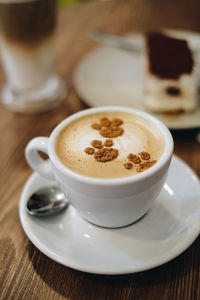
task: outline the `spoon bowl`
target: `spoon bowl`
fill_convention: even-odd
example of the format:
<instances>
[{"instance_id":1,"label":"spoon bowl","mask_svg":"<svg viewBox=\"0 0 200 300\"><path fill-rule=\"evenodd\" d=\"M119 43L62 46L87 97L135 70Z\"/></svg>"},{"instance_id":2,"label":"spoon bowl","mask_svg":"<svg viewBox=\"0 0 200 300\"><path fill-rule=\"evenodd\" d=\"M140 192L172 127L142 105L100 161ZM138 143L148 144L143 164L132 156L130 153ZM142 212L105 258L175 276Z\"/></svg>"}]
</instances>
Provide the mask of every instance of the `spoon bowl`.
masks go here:
<instances>
[{"instance_id":1,"label":"spoon bowl","mask_svg":"<svg viewBox=\"0 0 200 300\"><path fill-rule=\"evenodd\" d=\"M66 199L64 194L58 187L54 186L49 186L51 187L45 187L33 193L28 199L26 208L27 212L31 215L40 216L44 216L56 214L64 209L68 206L68 200Z\"/></svg>"}]
</instances>

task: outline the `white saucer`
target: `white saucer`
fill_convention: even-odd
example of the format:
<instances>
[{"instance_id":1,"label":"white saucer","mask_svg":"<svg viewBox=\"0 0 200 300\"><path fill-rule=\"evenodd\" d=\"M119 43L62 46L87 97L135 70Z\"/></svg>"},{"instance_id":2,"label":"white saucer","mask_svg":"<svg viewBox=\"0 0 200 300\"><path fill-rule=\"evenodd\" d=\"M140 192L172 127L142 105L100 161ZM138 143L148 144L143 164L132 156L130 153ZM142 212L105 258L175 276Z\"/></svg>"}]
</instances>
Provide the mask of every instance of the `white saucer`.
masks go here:
<instances>
[{"instance_id":1,"label":"white saucer","mask_svg":"<svg viewBox=\"0 0 200 300\"><path fill-rule=\"evenodd\" d=\"M88 105L93 106L115 105L124 106L145 110L143 102L143 79L142 54L142 50L144 47L144 40L142 34L132 34L127 37L127 39L137 45L141 50L141 54L127 52L123 50L118 49L105 46L97 48L84 57L77 67L74 74L74 85L76 90L80 96ZM172 117L162 114L154 114L160 119L171 129L183 129L199 127L200 125L200 103L196 111L192 113L184 113L176 117ZM200 49L200 34L183 31L171 31L167 31L172 35L186 39L187 39L193 49ZM200 72L198 76L200 83ZM198 56L197 62L200 61Z\"/></svg>"},{"instance_id":2,"label":"white saucer","mask_svg":"<svg viewBox=\"0 0 200 300\"><path fill-rule=\"evenodd\" d=\"M103 274L117 274L132 273L149 269L160 265L172 259L178 255L191 245L198 235L200 231L200 183L197 177L191 169L183 162L174 155L166 182L156 204L149 213L138 222L128 227L117 229L107 229L98 227L89 223L81 218L70 205L66 211L52 217L39 218L28 215L25 209L27 198L36 190L44 186L53 184L35 173L29 178L24 187L21 197L19 211L21 222L25 232L34 245L42 252L52 259L66 266L79 270L92 273Z\"/></svg>"}]
</instances>

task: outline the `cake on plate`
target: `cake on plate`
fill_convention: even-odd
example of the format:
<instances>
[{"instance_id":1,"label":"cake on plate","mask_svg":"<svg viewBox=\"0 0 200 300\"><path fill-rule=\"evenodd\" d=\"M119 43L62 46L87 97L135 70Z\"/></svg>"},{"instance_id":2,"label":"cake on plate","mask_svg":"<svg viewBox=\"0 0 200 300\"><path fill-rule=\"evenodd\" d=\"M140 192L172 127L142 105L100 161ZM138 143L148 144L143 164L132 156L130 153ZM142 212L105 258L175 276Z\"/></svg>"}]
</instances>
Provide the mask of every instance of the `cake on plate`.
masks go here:
<instances>
[{"instance_id":1,"label":"cake on plate","mask_svg":"<svg viewBox=\"0 0 200 300\"><path fill-rule=\"evenodd\" d=\"M197 105L197 98L196 75L194 59L193 54L186 40L175 38L161 32L153 32L146 34L146 45L145 66L146 70L145 75L145 106L150 110L156 112L168 112L191 111L195 109Z\"/></svg>"}]
</instances>

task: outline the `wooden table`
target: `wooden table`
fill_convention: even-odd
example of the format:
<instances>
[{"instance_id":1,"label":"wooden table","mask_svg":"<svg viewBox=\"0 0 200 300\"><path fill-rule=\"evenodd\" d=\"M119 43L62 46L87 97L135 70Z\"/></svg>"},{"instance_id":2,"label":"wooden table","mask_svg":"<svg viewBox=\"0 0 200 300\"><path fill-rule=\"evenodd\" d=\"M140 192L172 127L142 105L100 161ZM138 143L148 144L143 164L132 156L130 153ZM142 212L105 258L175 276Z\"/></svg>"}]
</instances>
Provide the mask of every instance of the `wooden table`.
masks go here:
<instances>
[{"instance_id":1,"label":"wooden table","mask_svg":"<svg viewBox=\"0 0 200 300\"><path fill-rule=\"evenodd\" d=\"M68 96L62 106L53 111L36 115L23 115L11 113L0 107L0 128L1 140L0 173L1 184L0 195L0 299L129 299L182 299L200 299L200 237L185 252L167 264L148 271L130 275L114 276L91 275L67 268L51 260L34 247L24 233L19 220L18 209L20 194L23 186L32 171L27 164L24 157L24 147L30 139L39 135L48 136L54 127L67 116L86 107L76 94L72 84L72 72L82 56L97 45L86 36L94 26L113 33L122 34L127 32L162 27L179 28L200 31L200 20L199 16L200 6L199 1L173 1L141 0L139 1L115 1L93 2L63 9L59 14L57 48L57 72L62 75L68 86L69 91ZM195 141L196 130L173 132L175 143L175 153L183 159L200 175L200 145ZM0 73L0 85L4 84L4 76L1 68Z\"/></svg>"}]
</instances>

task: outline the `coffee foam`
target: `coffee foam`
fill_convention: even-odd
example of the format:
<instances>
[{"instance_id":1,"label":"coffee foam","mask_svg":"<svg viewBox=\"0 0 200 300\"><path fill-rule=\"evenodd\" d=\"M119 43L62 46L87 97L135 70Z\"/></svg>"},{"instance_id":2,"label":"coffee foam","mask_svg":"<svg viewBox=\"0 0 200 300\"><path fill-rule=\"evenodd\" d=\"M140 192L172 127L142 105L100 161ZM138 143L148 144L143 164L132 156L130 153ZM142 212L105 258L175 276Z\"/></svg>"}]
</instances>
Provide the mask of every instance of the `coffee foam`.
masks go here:
<instances>
[{"instance_id":1,"label":"coffee foam","mask_svg":"<svg viewBox=\"0 0 200 300\"><path fill-rule=\"evenodd\" d=\"M137 154L142 151L150 152L152 160L158 160L162 154L164 147L164 140L161 134L157 129L153 129L147 121L127 113L113 112L115 113L103 113L95 114L80 118L71 123L62 130L58 138L57 147L57 153L62 162L69 168L78 173L88 176L100 178L114 178L128 176L136 174L136 168L129 170L125 169L124 163L128 161L127 158L130 153ZM90 124L97 123L102 117L107 117L111 119L116 118L122 119L124 123L120 126L124 129L124 135L112 139L114 144L111 148L118 149L119 154L117 158L112 161L104 163L98 162L95 159L93 155L89 155L84 152L84 148L91 147L91 140L100 140L103 144L106 139L100 135L99 131L92 129Z\"/></svg>"},{"instance_id":2,"label":"coffee foam","mask_svg":"<svg viewBox=\"0 0 200 300\"><path fill-rule=\"evenodd\" d=\"M0 42L2 59L9 87L12 89L13 93L17 93L24 90L33 89L43 86L52 74L53 73L54 51L54 39L55 17L56 9L55 5L56 1L52 0L16 0L4 1L0 0Z\"/></svg>"},{"instance_id":3,"label":"coffee foam","mask_svg":"<svg viewBox=\"0 0 200 300\"><path fill-rule=\"evenodd\" d=\"M49 77L53 72L54 50L54 40L53 36L38 44L37 47L31 47L28 49L21 44L20 46L9 42L1 37L1 48L2 60L9 84L16 89L23 90L28 89L35 88L42 85Z\"/></svg>"}]
</instances>

